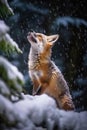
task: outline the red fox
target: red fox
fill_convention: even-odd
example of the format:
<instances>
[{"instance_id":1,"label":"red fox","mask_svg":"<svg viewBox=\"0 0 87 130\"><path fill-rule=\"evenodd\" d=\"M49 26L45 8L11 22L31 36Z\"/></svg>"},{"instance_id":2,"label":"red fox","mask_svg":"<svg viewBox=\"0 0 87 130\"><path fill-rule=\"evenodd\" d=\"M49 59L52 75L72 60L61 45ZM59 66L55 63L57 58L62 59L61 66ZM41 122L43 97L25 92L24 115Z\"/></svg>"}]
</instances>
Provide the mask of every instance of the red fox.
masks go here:
<instances>
[{"instance_id":1,"label":"red fox","mask_svg":"<svg viewBox=\"0 0 87 130\"><path fill-rule=\"evenodd\" d=\"M58 108L66 110L74 110L74 106L69 90L68 86L61 72L55 64L51 59L51 54L52 48L54 44L57 40L59 37L59 35L55 35L47 36L41 33L31 32L29 32L27 38L31 45L30 51L29 54L29 59L28 63L29 69L29 74L31 79L33 83L33 95L39 94L38 95L45 93L50 96L54 98L57 104Z\"/></svg>"}]
</instances>

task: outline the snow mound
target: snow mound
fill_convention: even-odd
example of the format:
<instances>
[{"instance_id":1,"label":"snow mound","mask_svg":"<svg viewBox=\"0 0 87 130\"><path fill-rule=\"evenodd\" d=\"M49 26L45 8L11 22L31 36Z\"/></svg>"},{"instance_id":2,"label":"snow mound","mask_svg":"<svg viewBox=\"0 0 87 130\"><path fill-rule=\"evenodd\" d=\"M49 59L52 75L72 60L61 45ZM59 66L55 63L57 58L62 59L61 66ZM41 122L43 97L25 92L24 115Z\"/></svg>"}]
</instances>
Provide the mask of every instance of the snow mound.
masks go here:
<instances>
[{"instance_id":1,"label":"snow mound","mask_svg":"<svg viewBox=\"0 0 87 130\"><path fill-rule=\"evenodd\" d=\"M3 130L39 130L66 130L87 130L87 122L86 124L87 118L87 112L83 112L79 113L71 111L72 112L68 112L61 110L59 110L56 106L55 100L45 94L44 94L40 96L36 96L24 95L22 92L23 98L23 99L17 102L13 103L11 102L7 99L1 95L0 96L0 128Z\"/></svg>"}]
</instances>

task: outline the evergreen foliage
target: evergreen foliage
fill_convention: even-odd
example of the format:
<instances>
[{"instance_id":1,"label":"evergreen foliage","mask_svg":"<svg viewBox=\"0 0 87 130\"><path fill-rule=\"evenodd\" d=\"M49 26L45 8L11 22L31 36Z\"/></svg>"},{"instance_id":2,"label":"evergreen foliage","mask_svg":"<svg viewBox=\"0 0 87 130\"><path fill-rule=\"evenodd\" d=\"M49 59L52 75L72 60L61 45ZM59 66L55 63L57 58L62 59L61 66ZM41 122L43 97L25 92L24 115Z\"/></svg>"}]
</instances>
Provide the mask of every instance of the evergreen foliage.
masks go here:
<instances>
[{"instance_id":1,"label":"evergreen foliage","mask_svg":"<svg viewBox=\"0 0 87 130\"><path fill-rule=\"evenodd\" d=\"M12 96L21 97L22 87L24 83L23 75L19 72L17 68L13 65L2 55L1 57L0 55L0 95L2 95L11 100L12 100ZM11 37L8 33L9 29L9 28L2 19L1 21L0 19L0 52L2 52L8 55L9 53L9 57L12 53L22 53L22 52L19 48L17 44ZM1 13L2 13L4 17L6 12L7 16L9 14L14 14L11 12L13 12L11 8L9 6L6 0L1 0L0 3L0 16L2 16Z\"/></svg>"}]
</instances>

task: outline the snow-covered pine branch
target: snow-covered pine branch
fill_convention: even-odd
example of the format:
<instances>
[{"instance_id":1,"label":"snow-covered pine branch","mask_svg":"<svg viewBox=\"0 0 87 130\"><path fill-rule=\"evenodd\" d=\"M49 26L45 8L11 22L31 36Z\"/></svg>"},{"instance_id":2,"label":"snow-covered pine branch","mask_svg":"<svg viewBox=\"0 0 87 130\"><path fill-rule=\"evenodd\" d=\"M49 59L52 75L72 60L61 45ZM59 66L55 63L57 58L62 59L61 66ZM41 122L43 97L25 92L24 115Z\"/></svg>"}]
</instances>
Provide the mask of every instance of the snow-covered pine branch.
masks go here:
<instances>
[{"instance_id":1,"label":"snow-covered pine branch","mask_svg":"<svg viewBox=\"0 0 87 130\"><path fill-rule=\"evenodd\" d=\"M9 53L12 54L10 53L15 52L22 53L22 52L19 48L17 44L10 36L7 32L8 32L9 28L5 23L3 23L5 22L0 20L0 50L9 54Z\"/></svg>"},{"instance_id":2,"label":"snow-covered pine branch","mask_svg":"<svg viewBox=\"0 0 87 130\"><path fill-rule=\"evenodd\" d=\"M5 59L6 58L0 57L0 93L1 95L5 95L9 97L10 95L10 98L13 94L15 97L15 95L19 97L21 95L22 87L24 83L23 75L18 71L18 69Z\"/></svg>"},{"instance_id":3,"label":"snow-covered pine branch","mask_svg":"<svg viewBox=\"0 0 87 130\"><path fill-rule=\"evenodd\" d=\"M10 7L7 1L8 0L0 0L0 17L4 17L9 15L13 15L14 14L12 9Z\"/></svg>"}]
</instances>

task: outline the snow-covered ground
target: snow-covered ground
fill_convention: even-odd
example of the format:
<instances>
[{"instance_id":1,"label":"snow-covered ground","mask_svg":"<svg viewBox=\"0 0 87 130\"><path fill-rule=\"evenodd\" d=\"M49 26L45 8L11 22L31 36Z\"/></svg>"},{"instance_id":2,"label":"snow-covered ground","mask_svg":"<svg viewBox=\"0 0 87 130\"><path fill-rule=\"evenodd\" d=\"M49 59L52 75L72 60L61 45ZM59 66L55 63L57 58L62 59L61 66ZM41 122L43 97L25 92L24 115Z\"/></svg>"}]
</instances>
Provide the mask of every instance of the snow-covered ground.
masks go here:
<instances>
[{"instance_id":1,"label":"snow-covered ground","mask_svg":"<svg viewBox=\"0 0 87 130\"><path fill-rule=\"evenodd\" d=\"M3 130L39 130L47 129L48 130L68 130L87 130L87 112L83 112L79 113L71 111L72 112L68 112L61 110L57 109L55 101L51 98L44 94L40 96L34 96L26 95L22 94L22 95L24 99L21 100L17 102L13 103L4 97L5 96L0 95L0 128Z\"/></svg>"}]
</instances>

